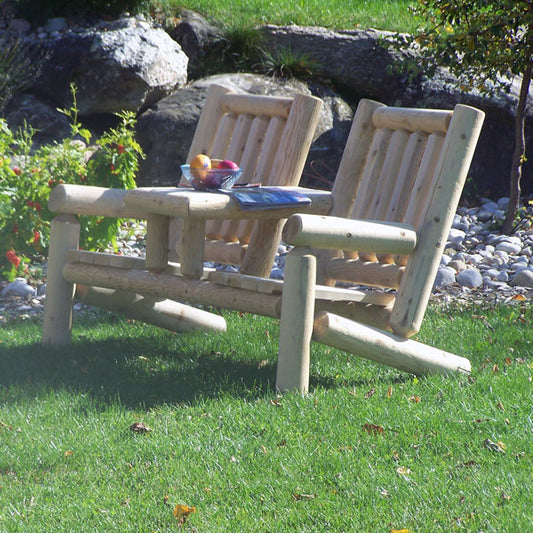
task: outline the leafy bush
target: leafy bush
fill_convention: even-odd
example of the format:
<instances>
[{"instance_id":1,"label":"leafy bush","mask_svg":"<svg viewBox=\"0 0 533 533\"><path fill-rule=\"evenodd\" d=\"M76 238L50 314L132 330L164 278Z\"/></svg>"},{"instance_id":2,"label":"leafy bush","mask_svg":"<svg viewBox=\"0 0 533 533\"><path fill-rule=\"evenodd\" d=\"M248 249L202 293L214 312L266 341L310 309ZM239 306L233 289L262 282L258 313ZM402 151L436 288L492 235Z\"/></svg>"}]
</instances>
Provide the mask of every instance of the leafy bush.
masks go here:
<instances>
[{"instance_id":1,"label":"leafy bush","mask_svg":"<svg viewBox=\"0 0 533 533\"><path fill-rule=\"evenodd\" d=\"M131 188L135 186L135 176L138 169L138 157L143 155L140 147L134 138L135 115L131 112L119 113L120 122L117 127L106 132L90 150L87 146L92 135L78 123L75 93L73 89L74 103L72 108L63 111L71 120L71 136L62 142L45 145L32 154L31 149L34 131L29 125L15 133L11 132L5 120L0 118L0 275L10 280L21 275L30 275L28 268L31 262L42 260L48 248L50 223L53 215L47 208L47 201L51 190L58 184L70 183L122 188ZM122 221L115 219L102 219L89 218L81 225L84 229L80 239L80 247L87 249L94 249L116 245L116 234Z\"/></svg>"}]
</instances>

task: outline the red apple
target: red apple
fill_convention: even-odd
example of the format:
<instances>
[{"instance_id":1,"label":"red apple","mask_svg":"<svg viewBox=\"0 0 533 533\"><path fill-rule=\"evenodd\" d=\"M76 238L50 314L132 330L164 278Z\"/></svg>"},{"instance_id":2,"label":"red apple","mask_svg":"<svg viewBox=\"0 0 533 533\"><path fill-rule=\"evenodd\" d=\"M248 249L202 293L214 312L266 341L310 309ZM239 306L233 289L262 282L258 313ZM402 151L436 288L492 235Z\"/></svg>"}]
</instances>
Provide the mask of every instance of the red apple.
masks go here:
<instances>
[{"instance_id":1,"label":"red apple","mask_svg":"<svg viewBox=\"0 0 533 533\"><path fill-rule=\"evenodd\" d=\"M220 169L237 170L239 167L236 163L230 160L223 160L218 164L219 165L215 168Z\"/></svg>"}]
</instances>

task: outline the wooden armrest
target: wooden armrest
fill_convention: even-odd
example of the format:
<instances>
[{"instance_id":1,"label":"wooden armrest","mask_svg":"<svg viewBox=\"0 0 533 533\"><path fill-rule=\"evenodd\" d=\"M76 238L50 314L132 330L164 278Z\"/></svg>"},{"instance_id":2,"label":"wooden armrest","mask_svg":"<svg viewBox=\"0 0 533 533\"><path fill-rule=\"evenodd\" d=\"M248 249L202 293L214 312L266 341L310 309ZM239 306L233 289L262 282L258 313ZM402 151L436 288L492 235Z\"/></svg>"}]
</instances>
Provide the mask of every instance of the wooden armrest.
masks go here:
<instances>
[{"instance_id":1,"label":"wooden armrest","mask_svg":"<svg viewBox=\"0 0 533 533\"><path fill-rule=\"evenodd\" d=\"M305 247L328 249L350 250L380 254L411 254L415 248L417 239L415 230L409 225L405 224L342 218L327 216L300 214L289 216L283 231L283 240L288 244Z\"/></svg>"},{"instance_id":2,"label":"wooden armrest","mask_svg":"<svg viewBox=\"0 0 533 533\"><path fill-rule=\"evenodd\" d=\"M140 210L128 208L124 205L124 198L127 191L123 189L114 189L101 187L67 184L61 184L54 188L50 194L48 204L49 208L52 212L79 215L85 215L102 216L114 218L147 218L147 215Z\"/></svg>"}]
</instances>

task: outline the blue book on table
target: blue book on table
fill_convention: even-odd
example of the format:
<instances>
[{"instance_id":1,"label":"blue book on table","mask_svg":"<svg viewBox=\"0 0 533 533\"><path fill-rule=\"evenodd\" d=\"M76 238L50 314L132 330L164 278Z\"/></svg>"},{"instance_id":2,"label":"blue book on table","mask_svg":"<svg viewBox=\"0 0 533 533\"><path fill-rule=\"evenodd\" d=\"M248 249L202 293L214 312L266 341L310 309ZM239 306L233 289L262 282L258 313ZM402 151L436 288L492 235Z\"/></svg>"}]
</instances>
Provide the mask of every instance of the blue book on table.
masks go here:
<instances>
[{"instance_id":1,"label":"blue book on table","mask_svg":"<svg viewBox=\"0 0 533 533\"><path fill-rule=\"evenodd\" d=\"M307 205L311 203L311 199L301 192L274 187L240 187L236 186L231 189L221 191L232 196L237 200L243 209L267 209L288 206L303 205Z\"/></svg>"}]
</instances>

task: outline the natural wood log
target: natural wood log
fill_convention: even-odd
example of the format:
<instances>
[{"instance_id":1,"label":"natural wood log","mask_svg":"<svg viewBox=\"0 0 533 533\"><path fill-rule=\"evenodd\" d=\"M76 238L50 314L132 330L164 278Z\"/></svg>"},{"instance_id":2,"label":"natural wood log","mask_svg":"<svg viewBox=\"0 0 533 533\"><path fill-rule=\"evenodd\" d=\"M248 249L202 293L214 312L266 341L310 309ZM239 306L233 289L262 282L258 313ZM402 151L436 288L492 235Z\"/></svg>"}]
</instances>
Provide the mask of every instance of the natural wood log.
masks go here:
<instances>
[{"instance_id":1,"label":"natural wood log","mask_svg":"<svg viewBox=\"0 0 533 533\"><path fill-rule=\"evenodd\" d=\"M422 131L430 133L437 132L441 132L445 133L448 129L452 116L452 112L447 110L410 109L393 107L382 107L373 114L373 123L376 128L401 129L407 130L412 132L417 131Z\"/></svg>"},{"instance_id":2,"label":"natural wood log","mask_svg":"<svg viewBox=\"0 0 533 533\"><path fill-rule=\"evenodd\" d=\"M180 301L236 310L244 312L279 318L281 307L281 295L257 293L216 284L205 280L189 279L171 274L132 270L126 271L116 268L76 263L67 263L63 269L64 278L71 283L78 283L86 285L106 288Z\"/></svg>"},{"instance_id":3,"label":"natural wood log","mask_svg":"<svg viewBox=\"0 0 533 533\"><path fill-rule=\"evenodd\" d=\"M309 249L302 249L298 248L292 250L286 258L285 271L285 283L283 294L280 325L279 348L276 379L276 388L281 392L295 389L303 393L307 392L309 385L310 344L313 326L314 296L316 273L316 258L311 254Z\"/></svg>"},{"instance_id":4,"label":"natural wood log","mask_svg":"<svg viewBox=\"0 0 533 533\"><path fill-rule=\"evenodd\" d=\"M65 345L71 343L72 313L72 304L75 288L73 284L63 278L62 271L67 259L68 250L77 249L79 245L79 239L80 225L78 219L72 215L64 214L56 216L52 221L50 235L49 253L47 273L47 292L45 303L43 334L42 341L44 345L51 346Z\"/></svg>"},{"instance_id":5,"label":"natural wood log","mask_svg":"<svg viewBox=\"0 0 533 533\"><path fill-rule=\"evenodd\" d=\"M409 254L415 249L417 238L416 233L408 224L356 220L333 217L302 214L290 216L283 231L283 238L285 242L296 246L304 246L331 249L336 249L372 252L376 253Z\"/></svg>"},{"instance_id":6,"label":"natural wood log","mask_svg":"<svg viewBox=\"0 0 533 533\"><path fill-rule=\"evenodd\" d=\"M238 242L228 242L221 240L207 240L205 243L205 261L211 261L222 264L240 266L242 263L247 249L247 245L243 245Z\"/></svg>"},{"instance_id":7,"label":"natural wood log","mask_svg":"<svg viewBox=\"0 0 533 533\"><path fill-rule=\"evenodd\" d=\"M111 189L100 187L77 185L62 184L55 187L50 194L48 204L50 211L58 213L65 213L77 215L86 215L101 216L115 218L136 218L143 219L147 218L147 214L141 210L124 206L124 199L127 191L122 189Z\"/></svg>"},{"instance_id":8,"label":"natural wood log","mask_svg":"<svg viewBox=\"0 0 533 533\"><path fill-rule=\"evenodd\" d=\"M315 320L313 331L313 339L319 342L398 369L418 375L439 373L448 374L453 372L470 373L472 367L467 359L426 345L415 341L406 339L329 313L320 313Z\"/></svg>"},{"instance_id":9,"label":"natural wood log","mask_svg":"<svg viewBox=\"0 0 533 533\"><path fill-rule=\"evenodd\" d=\"M378 262L369 262L358 259L352 259L346 260L342 258L334 258L329 260L326 266L326 274L329 278L344 282L364 285L374 287L380 287L394 289L398 289L404 272L404 268L395 264L382 264Z\"/></svg>"},{"instance_id":10,"label":"natural wood log","mask_svg":"<svg viewBox=\"0 0 533 533\"><path fill-rule=\"evenodd\" d=\"M181 269L183 276L189 277L195 279L200 279L203 273L204 253L204 246L205 224L205 220L185 219L183 222L183 227L181 236L180 251L180 255Z\"/></svg>"},{"instance_id":11,"label":"natural wood log","mask_svg":"<svg viewBox=\"0 0 533 533\"><path fill-rule=\"evenodd\" d=\"M165 270L168 264L169 228L169 218L161 215L150 215L147 221L146 240L146 267L148 270L159 271Z\"/></svg>"},{"instance_id":12,"label":"natural wood log","mask_svg":"<svg viewBox=\"0 0 533 533\"><path fill-rule=\"evenodd\" d=\"M85 263L105 266L109 266L126 269L137 269L142 270L146 269L146 263L144 258L140 257L126 256L100 252L93 252L82 250L69 250L66 257L68 262L81 262Z\"/></svg>"},{"instance_id":13,"label":"natural wood log","mask_svg":"<svg viewBox=\"0 0 533 533\"><path fill-rule=\"evenodd\" d=\"M429 205L426 211L427 215L418 232L418 241L417 251L410 259L401 283L391 318L391 325L395 333L406 338L419 330L431 292L443 249L446 243L449 230L452 224L481 129L485 113L469 106L457 105L442 149L440 162L436 171L437 177Z\"/></svg>"},{"instance_id":14,"label":"natural wood log","mask_svg":"<svg viewBox=\"0 0 533 533\"><path fill-rule=\"evenodd\" d=\"M272 117L277 116L287 118L290 112L293 102L293 98L284 98L271 96L255 95L248 95L244 98L238 94L231 94L229 93L221 98L221 107L224 112L233 112L239 114L243 114L264 115Z\"/></svg>"},{"instance_id":15,"label":"natural wood log","mask_svg":"<svg viewBox=\"0 0 533 533\"><path fill-rule=\"evenodd\" d=\"M222 316L211 313L171 300L166 299L162 300L147 296L115 290L78 285L76 293L84 303L101 308L175 332L211 331L218 332L226 332L226 321Z\"/></svg>"},{"instance_id":16,"label":"natural wood log","mask_svg":"<svg viewBox=\"0 0 533 533\"><path fill-rule=\"evenodd\" d=\"M196 191L191 189L167 188L153 188L145 187L126 191L125 204L130 207L146 211L150 213L164 215L172 217L193 218L208 220L215 219L261 219L286 218L296 212L324 214L330 210L332 203L331 192L297 187L293 189L310 197L313 202L309 205L299 205L292 207L276 207L271 209L257 210L242 210L237 201L229 195L219 192Z\"/></svg>"},{"instance_id":17,"label":"natural wood log","mask_svg":"<svg viewBox=\"0 0 533 533\"><path fill-rule=\"evenodd\" d=\"M281 238L284 220L258 220L255 225L242 263L241 270L243 274L259 276L260 277L269 277Z\"/></svg>"}]
</instances>

